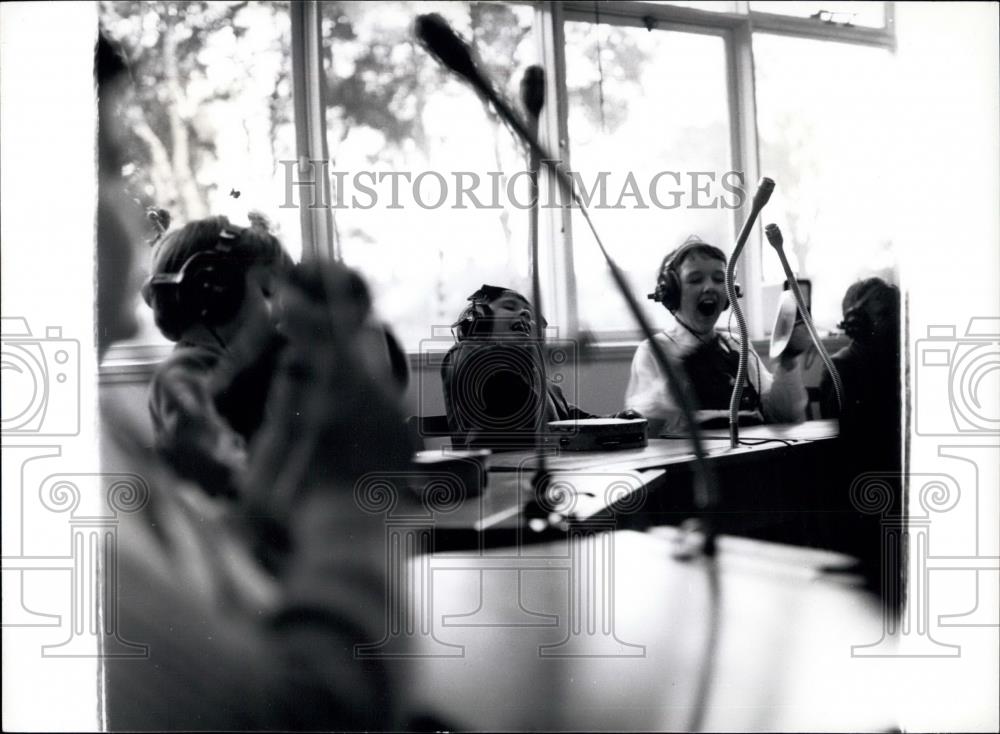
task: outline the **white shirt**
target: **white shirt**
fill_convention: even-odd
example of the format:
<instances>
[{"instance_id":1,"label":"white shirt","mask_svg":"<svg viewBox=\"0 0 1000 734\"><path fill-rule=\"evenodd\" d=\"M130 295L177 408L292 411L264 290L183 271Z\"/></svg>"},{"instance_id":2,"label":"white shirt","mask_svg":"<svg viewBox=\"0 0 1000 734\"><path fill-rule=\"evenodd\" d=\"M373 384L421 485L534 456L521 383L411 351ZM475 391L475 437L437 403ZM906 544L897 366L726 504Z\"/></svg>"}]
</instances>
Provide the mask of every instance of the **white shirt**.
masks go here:
<instances>
[{"instance_id":1,"label":"white shirt","mask_svg":"<svg viewBox=\"0 0 1000 734\"><path fill-rule=\"evenodd\" d=\"M651 421L663 421L662 432L680 432L685 428L682 413L668 386L666 377L656 360L648 339L638 346L632 361L630 378L624 401L625 408L635 410ZM800 369L780 366L772 376L751 345L747 365L748 380L761 396L764 420L770 423L800 422L804 420L807 397ZM680 374L684 374L683 360L703 343L699 338L678 322L656 335L655 339ZM725 347L739 351L739 341L723 332L717 332L717 336ZM728 411L698 411L697 417L702 420L728 415Z\"/></svg>"}]
</instances>

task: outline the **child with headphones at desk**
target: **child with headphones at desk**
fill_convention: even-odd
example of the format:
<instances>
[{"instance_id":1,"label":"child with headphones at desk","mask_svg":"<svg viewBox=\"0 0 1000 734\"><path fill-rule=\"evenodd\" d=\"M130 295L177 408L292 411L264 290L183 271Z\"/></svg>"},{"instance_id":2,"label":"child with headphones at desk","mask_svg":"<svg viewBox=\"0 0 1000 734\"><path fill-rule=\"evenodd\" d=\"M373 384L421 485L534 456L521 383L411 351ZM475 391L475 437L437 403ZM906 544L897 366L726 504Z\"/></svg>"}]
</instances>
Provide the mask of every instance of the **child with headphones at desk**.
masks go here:
<instances>
[{"instance_id":1,"label":"child with headphones at desk","mask_svg":"<svg viewBox=\"0 0 1000 734\"><path fill-rule=\"evenodd\" d=\"M246 466L247 445L262 421L266 394L284 340L278 335L272 298L279 280L292 268L292 260L260 215L253 215L251 227L237 227L221 216L191 222L162 236L155 245L152 274L141 290L161 332L176 345L171 355L159 366L152 380L149 406L158 450L181 476L195 481L212 496L236 497L237 476ZM162 211L151 214L162 232L169 223Z\"/></svg>"},{"instance_id":2,"label":"child with headphones at desk","mask_svg":"<svg viewBox=\"0 0 1000 734\"><path fill-rule=\"evenodd\" d=\"M548 379L541 353L532 342L535 315L531 305L525 297L512 289L485 284L468 298L470 303L452 326L457 343L446 353L441 369L444 397L449 428L456 443L475 448L522 448L532 445L540 412L540 383L545 383L543 422L597 418L567 401L560 387ZM615 417L634 418L641 416L632 411L623 411Z\"/></svg>"},{"instance_id":3,"label":"child with headphones at desk","mask_svg":"<svg viewBox=\"0 0 1000 734\"><path fill-rule=\"evenodd\" d=\"M657 273L656 291L649 297L659 302L674 316L674 325L655 336L668 357L677 361L697 404L699 422L704 427L724 427L728 425L729 405L739 361L739 342L730 335L715 330L716 322L729 305L725 284L726 255L718 248L692 236L664 259ZM807 397L798 363L798 355L807 345L805 341L794 337L772 376L751 346L742 401L739 407L741 424L798 422L804 420ZM641 412L650 422L650 434L684 432L683 417L647 339L639 345L633 359L625 400L626 407Z\"/></svg>"}]
</instances>

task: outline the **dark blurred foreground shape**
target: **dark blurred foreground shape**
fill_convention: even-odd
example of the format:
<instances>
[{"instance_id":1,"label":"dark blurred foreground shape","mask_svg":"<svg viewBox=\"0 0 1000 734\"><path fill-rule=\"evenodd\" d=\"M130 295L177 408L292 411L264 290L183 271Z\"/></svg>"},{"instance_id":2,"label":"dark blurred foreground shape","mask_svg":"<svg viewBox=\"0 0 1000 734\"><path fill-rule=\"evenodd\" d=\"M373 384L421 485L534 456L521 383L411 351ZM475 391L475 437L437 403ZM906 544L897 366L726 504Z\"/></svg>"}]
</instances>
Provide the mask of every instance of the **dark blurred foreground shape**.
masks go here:
<instances>
[{"instance_id":1,"label":"dark blurred foreground shape","mask_svg":"<svg viewBox=\"0 0 1000 734\"><path fill-rule=\"evenodd\" d=\"M267 574L253 557L238 524L220 513L199 488L179 478L136 438L141 435L122 405L102 405L103 471L139 475L149 494L137 496L136 511L124 515L103 564L105 643L102 661L104 725L111 730L381 730L398 728L400 682L391 680L381 663L355 659L354 646L377 640L384 629L386 576L383 520L363 511L354 498L354 481L367 470L403 468L411 452L393 391L363 370L356 336L337 322L342 311L302 307L301 319L326 327L313 343L293 342L283 354L268 413L295 417L291 426L263 426L260 432L291 491L287 512L292 548L280 575ZM141 236L143 212L123 193L118 145L109 120L115 97L127 80L127 67L102 36L97 47L97 78L100 104L98 238L98 326L100 351L135 332L131 293L124 289L135 263L133 248ZM146 647L144 656L124 655L118 641ZM341 277L332 265L331 283ZM340 450L325 451L329 441Z\"/></svg>"},{"instance_id":2,"label":"dark blurred foreground shape","mask_svg":"<svg viewBox=\"0 0 1000 734\"><path fill-rule=\"evenodd\" d=\"M842 305L844 319L840 326L851 342L831 357L841 377L845 395L843 407L839 412L840 434L836 465L831 473L832 491L842 511L836 515L842 521L831 523L830 532L836 535L836 547L857 557L864 576L895 605L901 604L903 561L901 549L894 553L883 547L883 526L886 521L902 522L903 516L903 450L902 439L900 337L900 291L876 276L853 283L845 293ZM851 486L866 481L866 475L876 478L888 494L888 505L882 512L871 514L862 511L852 502ZM826 375L821 385L821 409L825 418L838 416L837 403L830 376Z\"/></svg>"}]
</instances>

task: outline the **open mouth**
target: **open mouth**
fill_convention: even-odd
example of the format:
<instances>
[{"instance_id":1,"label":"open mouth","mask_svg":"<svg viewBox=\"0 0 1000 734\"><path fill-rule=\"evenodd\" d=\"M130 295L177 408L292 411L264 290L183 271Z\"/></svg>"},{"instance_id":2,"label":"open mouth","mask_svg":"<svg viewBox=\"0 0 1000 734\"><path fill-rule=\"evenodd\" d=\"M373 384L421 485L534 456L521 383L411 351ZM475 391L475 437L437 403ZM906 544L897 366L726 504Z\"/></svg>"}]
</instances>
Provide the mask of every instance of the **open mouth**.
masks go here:
<instances>
[{"instance_id":1,"label":"open mouth","mask_svg":"<svg viewBox=\"0 0 1000 734\"><path fill-rule=\"evenodd\" d=\"M718 308L718 299L713 296L705 296L700 299L697 304L697 309L699 313L705 316L710 316L715 314Z\"/></svg>"},{"instance_id":2,"label":"open mouth","mask_svg":"<svg viewBox=\"0 0 1000 734\"><path fill-rule=\"evenodd\" d=\"M530 322L522 319L512 321L511 327L511 331L524 334L531 334L531 329Z\"/></svg>"}]
</instances>

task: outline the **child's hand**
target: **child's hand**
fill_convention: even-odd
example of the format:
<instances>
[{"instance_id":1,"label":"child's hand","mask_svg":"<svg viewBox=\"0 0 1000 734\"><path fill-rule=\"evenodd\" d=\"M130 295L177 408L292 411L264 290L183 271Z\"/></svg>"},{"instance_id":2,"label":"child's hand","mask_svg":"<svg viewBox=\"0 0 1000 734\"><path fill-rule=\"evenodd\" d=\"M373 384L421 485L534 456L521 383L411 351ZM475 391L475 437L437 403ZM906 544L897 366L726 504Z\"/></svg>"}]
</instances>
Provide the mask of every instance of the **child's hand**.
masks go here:
<instances>
[{"instance_id":1,"label":"child's hand","mask_svg":"<svg viewBox=\"0 0 1000 734\"><path fill-rule=\"evenodd\" d=\"M256 486L255 495L278 493L277 504L286 506L302 492L328 485L350 485L365 472L406 468L412 450L393 386L366 367L364 325L370 306L363 283L355 273L336 263L312 264L307 271L290 280L284 296L284 332L289 340L268 403L268 420L252 451L251 482Z\"/></svg>"},{"instance_id":2,"label":"child's hand","mask_svg":"<svg viewBox=\"0 0 1000 734\"><path fill-rule=\"evenodd\" d=\"M614 417L620 419L641 419L645 417L637 411L633 409L625 409L615 414Z\"/></svg>"}]
</instances>

